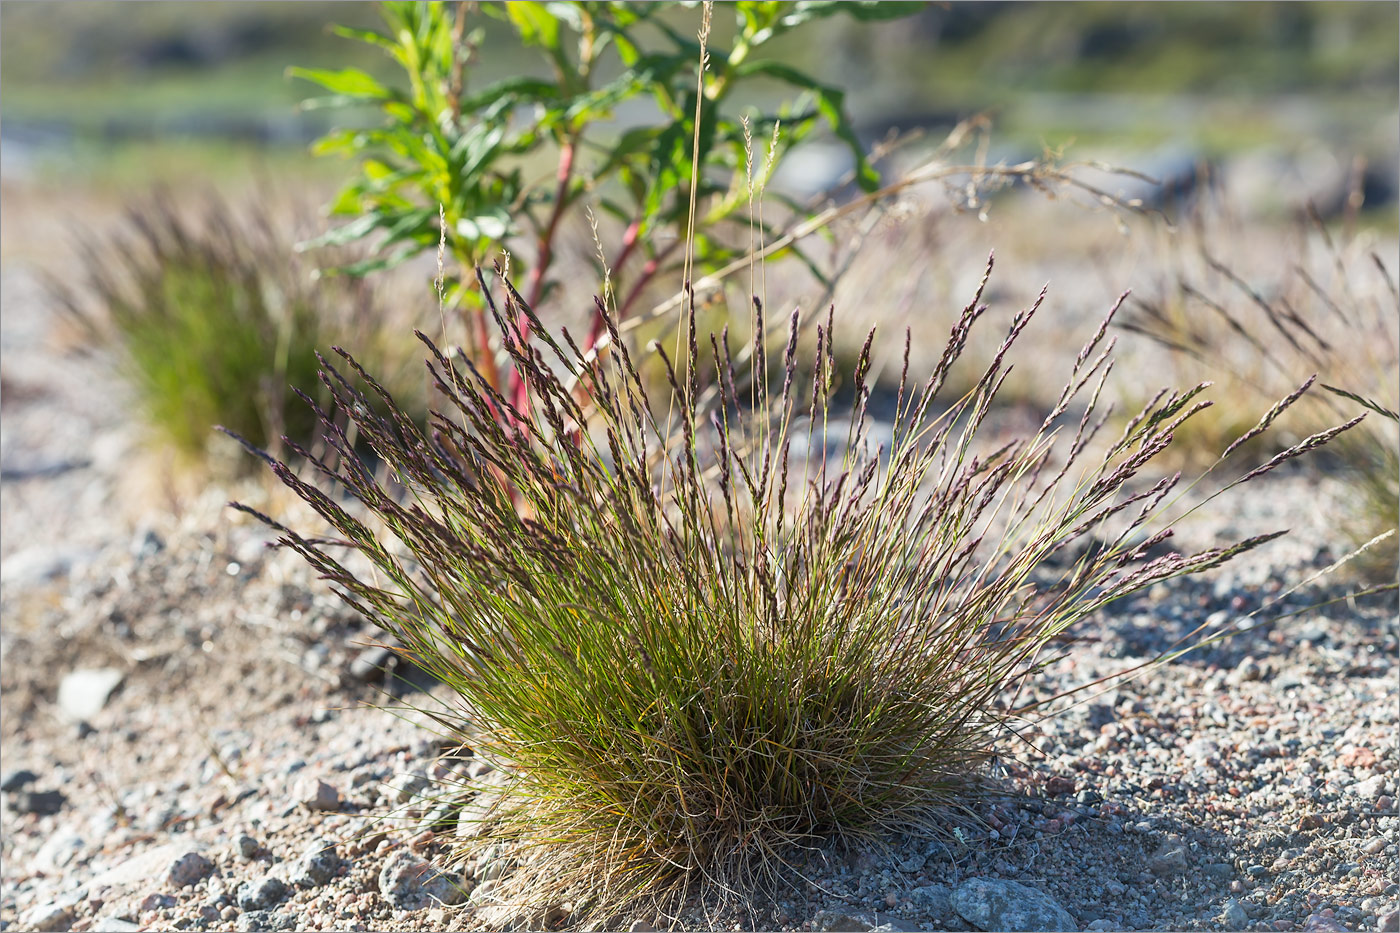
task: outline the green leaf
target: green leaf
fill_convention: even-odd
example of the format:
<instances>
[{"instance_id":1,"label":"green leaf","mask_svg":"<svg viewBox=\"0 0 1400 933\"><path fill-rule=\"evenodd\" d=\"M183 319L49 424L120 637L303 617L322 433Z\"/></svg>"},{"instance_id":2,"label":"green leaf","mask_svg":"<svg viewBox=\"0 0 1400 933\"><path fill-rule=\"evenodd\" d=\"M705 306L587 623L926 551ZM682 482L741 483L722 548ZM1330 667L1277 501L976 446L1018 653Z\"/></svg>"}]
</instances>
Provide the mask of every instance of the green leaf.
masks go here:
<instances>
[{"instance_id":1,"label":"green leaf","mask_svg":"<svg viewBox=\"0 0 1400 933\"><path fill-rule=\"evenodd\" d=\"M291 76L318 84L334 94L375 99L390 99L398 96L362 69L348 68L337 70L300 68L293 66L286 71Z\"/></svg>"},{"instance_id":2,"label":"green leaf","mask_svg":"<svg viewBox=\"0 0 1400 933\"><path fill-rule=\"evenodd\" d=\"M878 190L880 183L879 174L870 166L864 150L844 112L844 92L821 83L794 68L775 61L753 61L741 64L735 71L736 75L744 77L756 74L763 74L812 93L816 101L818 109L837 137L848 145L856 161L856 182L866 192Z\"/></svg>"}]
</instances>

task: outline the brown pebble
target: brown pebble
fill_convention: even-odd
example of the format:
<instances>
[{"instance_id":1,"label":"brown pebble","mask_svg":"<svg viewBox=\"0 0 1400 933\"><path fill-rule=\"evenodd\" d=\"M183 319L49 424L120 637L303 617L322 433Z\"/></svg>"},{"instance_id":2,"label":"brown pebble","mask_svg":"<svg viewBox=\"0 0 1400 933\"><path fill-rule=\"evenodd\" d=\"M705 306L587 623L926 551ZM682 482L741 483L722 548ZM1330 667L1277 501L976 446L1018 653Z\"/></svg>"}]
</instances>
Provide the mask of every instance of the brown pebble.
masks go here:
<instances>
[{"instance_id":1,"label":"brown pebble","mask_svg":"<svg viewBox=\"0 0 1400 933\"><path fill-rule=\"evenodd\" d=\"M892 909L897 905L897 895L892 889L885 894L885 902L886 906Z\"/></svg>"},{"instance_id":2,"label":"brown pebble","mask_svg":"<svg viewBox=\"0 0 1400 933\"><path fill-rule=\"evenodd\" d=\"M1297 825L1297 831L1303 831L1312 830L1321 828L1326 825L1325 821L1319 816L1315 814L1307 814L1300 819Z\"/></svg>"},{"instance_id":3,"label":"brown pebble","mask_svg":"<svg viewBox=\"0 0 1400 933\"><path fill-rule=\"evenodd\" d=\"M1394 800L1389 796L1381 795L1376 801L1375 807L1378 812L1388 812L1394 808Z\"/></svg>"}]
</instances>

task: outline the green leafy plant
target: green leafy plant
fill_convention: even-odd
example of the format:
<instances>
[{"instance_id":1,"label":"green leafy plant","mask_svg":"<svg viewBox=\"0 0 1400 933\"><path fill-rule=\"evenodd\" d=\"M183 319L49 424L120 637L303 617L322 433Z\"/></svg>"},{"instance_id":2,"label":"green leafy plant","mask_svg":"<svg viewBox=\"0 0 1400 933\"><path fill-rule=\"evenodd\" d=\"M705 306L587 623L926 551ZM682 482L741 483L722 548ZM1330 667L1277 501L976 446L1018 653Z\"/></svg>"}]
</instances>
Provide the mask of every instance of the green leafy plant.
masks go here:
<instances>
[{"instance_id":1,"label":"green leafy plant","mask_svg":"<svg viewBox=\"0 0 1400 933\"><path fill-rule=\"evenodd\" d=\"M483 300L469 271L501 247L510 251L514 275L526 275L525 298L534 307L547 296L563 221L588 203L614 215L625 227L619 252L608 260L620 317L626 317L655 275L681 265L680 245L690 244L702 270L723 264L748 251L751 217L753 137L772 140L759 185L787 153L825 125L851 149L859 187L871 192L879 185L844 111L842 92L776 60L759 57L767 43L814 20L839 14L866 21L908 15L920 4L829 2L739 2L723 6L735 14L735 35L728 50L707 47L709 10L699 39L680 34L667 23L668 3L482 3L480 12L509 26L522 49L538 55L547 76L517 75L479 88L472 82L476 51L487 32L482 24L469 27L467 4L385 2L381 5L386 33L339 28L341 34L380 47L404 72L408 86L387 85L362 70L290 70L331 93L304 106L369 105L384 117L380 126L339 128L316 143L315 152L356 158L362 171L332 205L332 213L354 218L320 238L320 244L375 238L377 255L345 270L360 275L445 245L461 274L446 276L447 298L474 317L472 347L476 363L496 379ZM776 112L740 117L733 104L736 91L759 79L780 82L801 94ZM620 107L644 105L649 98L659 118L619 133L608 129ZM526 167L552 158L555 166L549 177L530 178ZM519 404L519 382L507 394ZM597 320L590 341L602 333Z\"/></svg>"},{"instance_id":2,"label":"green leafy plant","mask_svg":"<svg viewBox=\"0 0 1400 933\"><path fill-rule=\"evenodd\" d=\"M434 718L510 777L461 856L492 844L507 872L491 890L498 901L545 910L571 902L570 925L669 908L684 893L745 891L774 877L789 848L836 834L857 838L913 828L938 833L1015 712L1003 701L1078 619L1158 581L1208 569L1275 536L1270 534L1194 553L1162 552L1178 477L1141 478L1181 425L1206 408L1201 386L1157 395L1116 439L1090 444L1106 420L1097 403L1111 363L1106 320L1072 363L1064 390L1035 433L989 449L977 437L1010 367L1009 355L1042 302L1019 314L972 390L949 400L940 390L985 310L978 293L957 319L936 370L922 387L901 377L888 448L873 442L867 400L874 332L861 352L848 411L836 409L832 317L819 324L809 383L797 363L798 314L780 359L755 346L751 381L737 380L727 332L707 340L718 370L702 380L693 302L683 322L683 361L652 345L670 376L668 398L651 398L611 313L597 302L612 348L597 359L547 330L515 290L499 310L479 282L515 370L527 384L526 407L518 410L469 359L450 360L424 336L433 381L446 403L424 434L346 352L345 370L372 388L366 397L328 363L321 379L408 493L400 497L357 460L336 418L321 413L340 465L316 464L357 502L355 514L283 462L260 453L276 474L342 536L337 542L304 535L248 508L332 582L349 603L402 640L405 654L446 682L462 702ZM1318 433L1229 485L1257 476L1342 432L1349 424ZM1247 435L1259 434L1304 392L1300 389L1270 410ZM572 380L587 384L591 407L578 405ZM1064 571L1048 570L1047 557L1073 555ZM763 309L756 299L752 333L765 333Z\"/></svg>"},{"instance_id":3,"label":"green leafy plant","mask_svg":"<svg viewBox=\"0 0 1400 933\"><path fill-rule=\"evenodd\" d=\"M421 412L425 399L403 375L383 326L387 319L367 283L317 278L314 261L335 258L325 253L299 259L294 252L298 231L263 202L236 209L211 195L198 210L183 209L169 193L158 193L129 205L119 226L110 235L84 235L79 246L82 279L53 278L49 288L84 332L116 347L120 365L154 431L188 463L205 459L215 425L224 425L264 445L276 446L284 434L309 445L318 435L318 422L294 393L318 391L316 349L343 342L362 347L366 358L392 377L407 410Z\"/></svg>"}]
</instances>

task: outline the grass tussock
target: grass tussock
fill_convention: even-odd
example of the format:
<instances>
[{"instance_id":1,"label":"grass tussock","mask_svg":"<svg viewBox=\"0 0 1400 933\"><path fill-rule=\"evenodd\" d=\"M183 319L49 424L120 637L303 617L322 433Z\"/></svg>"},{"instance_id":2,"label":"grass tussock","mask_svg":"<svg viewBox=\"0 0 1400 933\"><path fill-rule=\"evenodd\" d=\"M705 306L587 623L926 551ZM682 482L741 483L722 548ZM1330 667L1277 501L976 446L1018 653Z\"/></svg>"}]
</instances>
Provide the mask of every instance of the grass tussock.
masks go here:
<instances>
[{"instance_id":1,"label":"grass tussock","mask_svg":"<svg viewBox=\"0 0 1400 933\"><path fill-rule=\"evenodd\" d=\"M78 243L84 280L52 279L50 289L86 336L115 349L120 366L154 434L188 464L208 460L215 425L225 425L264 446L278 446L283 434L310 444L320 431L315 416L295 395L295 390L318 392L316 349L343 342L362 347L365 358L396 386L408 410L422 412L424 394L401 376L407 356L392 350L382 308L366 283L340 278L319 278L314 271L328 257L297 254L297 230L267 201L232 207L212 195L192 210L165 191L129 204L118 227L106 236L87 235Z\"/></svg>"},{"instance_id":2,"label":"grass tussock","mask_svg":"<svg viewBox=\"0 0 1400 933\"><path fill-rule=\"evenodd\" d=\"M1224 245L1225 230L1199 219L1178 259L1174 280L1156 296L1136 299L1122 326L1144 334L1176 355L1182 368L1217 374L1235 400L1260 404L1306 380L1319 386L1283 418L1276 439L1313 432L1338 419L1364 414L1365 421L1329 447L1328 473L1345 481L1349 496L1337 524L1358 545L1400 527L1400 310L1400 291L1372 235L1334 233L1310 206L1288 249L1259 256ZM1393 582L1400 566L1400 541L1393 535L1364 554L1353 566L1370 579ZM1246 405L1233 404L1223 418L1201 419L1205 440L1227 431L1242 418Z\"/></svg>"},{"instance_id":3,"label":"grass tussock","mask_svg":"<svg viewBox=\"0 0 1400 933\"><path fill-rule=\"evenodd\" d=\"M846 412L836 411L831 315L819 322L811 368L798 366L796 312L786 350L770 359L757 345L749 380L735 368L727 333L700 338L692 309L683 320L679 359L653 344L669 376L667 397L651 398L612 316L599 301L612 349L595 359L548 332L508 284L480 282L486 296L504 287L503 308L490 305L512 363L529 389L519 408L464 358L426 344L430 376L445 403L425 434L347 352L321 372L325 387L394 474L392 488L358 459L336 419L321 411L336 466L294 447L351 506L274 457L261 456L341 537L306 537L260 514L358 609L403 640L405 652L457 691L462 706L438 721L513 777L473 845L501 847L512 867L484 899L541 911L567 903L570 926L672 910L686 893L742 895L778 877L793 846L900 831L940 832L1014 713L1003 697L1043 664L1054 641L1097 608L1158 581L1211 568L1272 535L1193 553L1159 552L1178 476L1149 482L1139 475L1170 444L1174 430L1203 409L1202 386L1157 394L1118 437L1090 444L1105 422L1098 395L1112 365L1106 320L1073 361L1058 402L1031 435L989 447L979 435L1010 369L1009 356L1041 303L1019 313L971 390L945 399L944 380L985 313L981 290L959 314L932 377L918 385L901 377L889 444L875 445L867 404L873 337L864 344ZM1331 438L1338 427L1289 449L1284 460ZM721 364L702 380L701 342ZM765 333L762 304L755 300L752 333ZM524 319L536 337L527 346L515 321Z\"/></svg>"}]
</instances>

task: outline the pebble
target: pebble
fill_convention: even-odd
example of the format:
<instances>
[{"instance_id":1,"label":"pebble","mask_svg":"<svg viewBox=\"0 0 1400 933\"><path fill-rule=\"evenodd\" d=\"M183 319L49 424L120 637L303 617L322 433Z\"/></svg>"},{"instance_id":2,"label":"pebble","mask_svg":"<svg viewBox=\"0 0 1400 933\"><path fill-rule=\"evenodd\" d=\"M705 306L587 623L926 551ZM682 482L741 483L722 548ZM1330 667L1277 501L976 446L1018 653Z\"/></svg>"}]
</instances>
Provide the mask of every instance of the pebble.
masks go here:
<instances>
[{"instance_id":1,"label":"pebble","mask_svg":"<svg viewBox=\"0 0 1400 933\"><path fill-rule=\"evenodd\" d=\"M262 878L245 882L239 887L236 897L239 908L244 911L251 912L266 910L280 901L286 893L286 884L274 875L267 875Z\"/></svg>"},{"instance_id":2,"label":"pebble","mask_svg":"<svg viewBox=\"0 0 1400 933\"><path fill-rule=\"evenodd\" d=\"M378 877L379 890L393 908L399 910L417 910L442 905L453 905L461 902L467 895L466 883L461 876L447 872L404 850L398 850L387 859Z\"/></svg>"},{"instance_id":3,"label":"pebble","mask_svg":"<svg viewBox=\"0 0 1400 933\"><path fill-rule=\"evenodd\" d=\"M171 864L168 873L169 880L176 887L187 887L196 883L209 876L215 869L214 863L198 851L191 851L182 855Z\"/></svg>"},{"instance_id":4,"label":"pebble","mask_svg":"<svg viewBox=\"0 0 1400 933\"><path fill-rule=\"evenodd\" d=\"M953 890L951 901L954 910L965 920L981 930L1014 933L1021 931L1075 931L1078 927L1073 918L1048 895L1039 890L1016 882L987 878L964 881Z\"/></svg>"},{"instance_id":5,"label":"pebble","mask_svg":"<svg viewBox=\"0 0 1400 933\"><path fill-rule=\"evenodd\" d=\"M37 780L38 776L32 771L21 769L7 772L0 780L0 792L10 793L20 791L29 784Z\"/></svg>"},{"instance_id":6,"label":"pebble","mask_svg":"<svg viewBox=\"0 0 1400 933\"><path fill-rule=\"evenodd\" d=\"M295 865L291 879L293 883L306 887L314 887L326 884L337 874L343 863L342 859L337 855L334 841L322 839L316 842L305 852Z\"/></svg>"},{"instance_id":7,"label":"pebble","mask_svg":"<svg viewBox=\"0 0 1400 933\"><path fill-rule=\"evenodd\" d=\"M1394 808L1394 800L1391 796L1385 795L1378 797L1375 803L1375 808L1377 812L1388 813Z\"/></svg>"},{"instance_id":8,"label":"pebble","mask_svg":"<svg viewBox=\"0 0 1400 933\"><path fill-rule=\"evenodd\" d=\"M1188 868L1186 848L1179 836L1170 835L1162 840L1157 849L1148 859L1148 867L1155 874L1165 876L1179 874Z\"/></svg>"},{"instance_id":9,"label":"pebble","mask_svg":"<svg viewBox=\"0 0 1400 933\"><path fill-rule=\"evenodd\" d=\"M407 804L431 787L431 782L424 774L416 772L397 774L389 783L389 798L392 803Z\"/></svg>"},{"instance_id":10,"label":"pebble","mask_svg":"<svg viewBox=\"0 0 1400 933\"><path fill-rule=\"evenodd\" d=\"M1249 917L1237 899L1231 898L1227 902L1225 907L1220 917L1220 921L1229 931L1243 931L1248 927Z\"/></svg>"},{"instance_id":11,"label":"pebble","mask_svg":"<svg viewBox=\"0 0 1400 933\"><path fill-rule=\"evenodd\" d=\"M139 909L144 913L172 907L177 903L175 898L167 894L155 892L147 895L142 901Z\"/></svg>"},{"instance_id":12,"label":"pebble","mask_svg":"<svg viewBox=\"0 0 1400 933\"><path fill-rule=\"evenodd\" d=\"M242 833L235 839L235 846L241 858L245 860L250 860L256 857L261 848L257 840L247 833Z\"/></svg>"},{"instance_id":13,"label":"pebble","mask_svg":"<svg viewBox=\"0 0 1400 933\"><path fill-rule=\"evenodd\" d=\"M21 919L21 928L39 933L49 933L69 929L73 919L73 908L69 906L49 903L40 905L26 912Z\"/></svg>"},{"instance_id":14,"label":"pebble","mask_svg":"<svg viewBox=\"0 0 1400 933\"><path fill-rule=\"evenodd\" d=\"M50 815L58 813L63 807L67 799L60 791L22 791L14 796L13 807L16 812L40 815Z\"/></svg>"},{"instance_id":15,"label":"pebble","mask_svg":"<svg viewBox=\"0 0 1400 933\"><path fill-rule=\"evenodd\" d=\"M1385 774L1377 774L1351 785L1350 790L1355 794L1365 799L1379 798L1385 789L1386 779Z\"/></svg>"},{"instance_id":16,"label":"pebble","mask_svg":"<svg viewBox=\"0 0 1400 933\"><path fill-rule=\"evenodd\" d=\"M1307 933L1350 933L1347 927L1332 917L1319 913L1309 915L1302 928Z\"/></svg>"},{"instance_id":17,"label":"pebble","mask_svg":"<svg viewBox=\"0 0 1400 933\"><path fill-rule=\"evenodd\" d=\"M1363 848L1364 854L1373 855L1379 854L1385 850L1388 841L1382 837L1376 837L1368 842Z\"/></svg>"},{"instance_id":18,"label":"pebble","mask_svg":"<svg viewBox=\"0 0 1400 933\"><path fill-rule=\"evenodd\" d=\"M124 673L116 668L77 669L64 676L58 687L57 701L61 714L70 721L75 722L92 719L104 708L111 694L124 680Z\"/></svg>"},{"instance_id":19,"label":"pebble","mask_svg":"<svg viewBox=\"0 0 1400 933\"><path fill-rule=\"evenodd\" d=\"M1400 909L1392 909L1382 914L1381 914L1378 920L1378 930L1382 933L1400 933Z\"/></svg>"},{"instance_id":20,"label":"pebble","mask_svg":"<svg viewBox=\"0 0 1400 933\"><path fill-rule=\"evenodd\" d=\"M899 861L896 866L899 871L908 874L916 873L922 870L928 857L922 853L916 853Z\"/></svg>"},{"instance_id":21,"label":"pebble","mask_svg":"<svg viewBox=\"0 0 1400 933\"><path fill-rule=\"evenodd\" d=\"M338 790L330 784L322 780L308 779L300 784L296 795L299 803L312 811L331 812L339 810L341 806L341 796Z\"/></svg>"}]
</instances>

